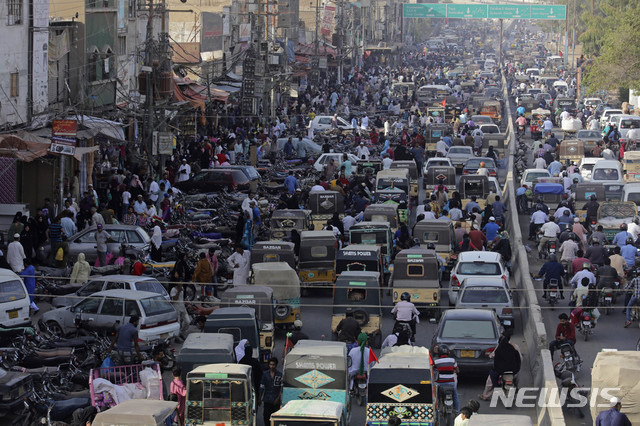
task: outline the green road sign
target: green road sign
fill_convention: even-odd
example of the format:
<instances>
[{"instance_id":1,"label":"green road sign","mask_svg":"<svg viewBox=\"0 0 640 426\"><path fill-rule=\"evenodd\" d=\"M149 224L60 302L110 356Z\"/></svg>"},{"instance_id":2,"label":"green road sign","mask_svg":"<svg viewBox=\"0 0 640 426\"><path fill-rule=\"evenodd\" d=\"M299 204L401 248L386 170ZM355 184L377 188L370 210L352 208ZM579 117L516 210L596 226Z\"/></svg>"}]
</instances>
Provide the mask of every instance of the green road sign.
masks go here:
<instances>
[{"instance_id":1,"label":"green road sign","mask_svg":"<svg viewBox=\"0 0 640 426\"><path fill-rule=\"evenodd\" d=\"M552 20L566 20L566 6L562 5L531 5L531 19Z\"/></svg>"},{"instance_id":2,"label":"green road sign","mask_svg":"<svg viewBox=\"0 0 640 426\"><path fill-rule=\"evenodd\" d=\"M446 4L403 4L403 18L446 18Z\"/></svg>"},{"instance_id":3,"label":"green road sign","mask_svg":"<svg viewBox=\"0 0 640 426\"><path fill-rule=\"evenodd\" d=\"M487 4L446 4L447 8L446 18L459 18L476 19L480 19L487 18Z\"/></svg>"},{"instance_id":4,"label":"green road sign","mask_svg":"<svg viewBox=\"0 0 640 426\"><path fill-rule=\"evenodd\" d=\"M488 17L498 19L529 19L531 16L531 5L488 5Z\"/></svg>"}]
</instances>

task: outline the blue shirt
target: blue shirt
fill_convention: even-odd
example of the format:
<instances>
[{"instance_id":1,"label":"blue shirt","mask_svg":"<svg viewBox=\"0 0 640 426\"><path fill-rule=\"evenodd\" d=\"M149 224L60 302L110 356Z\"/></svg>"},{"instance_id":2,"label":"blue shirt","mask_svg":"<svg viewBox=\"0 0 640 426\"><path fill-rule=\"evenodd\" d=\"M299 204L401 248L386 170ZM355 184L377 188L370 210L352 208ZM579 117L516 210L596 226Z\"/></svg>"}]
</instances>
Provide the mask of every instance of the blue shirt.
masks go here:
<instances>
[{"instance_id":1,"label":"blue shirt","mask_svg":"<svg viewBox=\"0 0 640 426\"><path fill-rule=\"evenodd\" d=\"M473 201L469 201L464 208L464 210L468 213L472 212L473 208L475 207L480 211L481 209L478 203Z\"/></svg>"},{"instance_id":2,"label":"blue shirt","mask_svg":"<svg viewBox=\"0 0 640 426\"><path fill-rule=\"evenodd\" d=\"M298 186L298 184L297 179L292 175L290 175L285 178L284 183L285 188L287 188L288 192L291 194L293 194Z\"/></svg>"},{"instance_id":3,"label":"blue shirt","mask_svg":"<svg viewBox=\"0 0 640 426\"><path fill-rule=\"evenodd\" d=\"M271 372L268 370L263 373L261 380L260 389L262 396L262 401L269 403L274 403L280 395L282 391L283 384L282 375L277 369L273 377L271 376Z\"/></svg>"},{"instance_id":4,"label":"blue shirt","mask_svg":"<svg viewBox=\"0 0 640 426\"><path fill-rule=\"evenodd\" d=\"M29 295L33 295L35 292L36 283L35 274L35 269L33 265L29 265L19 274L23 279L24 284Z\"/></svg>"},{"instance_id":5,"label":"blue shirt","mask_svg":"<svg viewBox=\"0 0 640 426\"><path fill-rule=\"evenodd\" d=\"M626 245L626 240L628 237L632 237L632 235L626 231L622 231L618 233L617 233L614 238L612 242L612 244L617 245L621 248Z\"/></svg>"},{"instance_id":6,"label":"blue shirt","mask_svg":"<svg viewBox=\"0 0 640 426\"><path fill-rule=\"evenodd\" d=\"M489 222L484 226L483 231L485 232L487 240L492 241L497 235L499 229L499 225L494 222Z\"/></svg>"},{"instance_id":7,"label":"blue shirt","mask_svg":"<svg viewBox=\"0 0 640 426\"><path fill-rule=\"evenodd\" d=\"M635 263L635 257L637 253L637 248L634 246L630 244L626 245L624 245L621 249L621 255L625 260L627 264L628 267L633 267Z\"/></svg>"},{"instance_id":8,"label":"blue shirt","mask_svg":"<svg viewBox=\"0 0 640 426\"><path fill-rule=\"evenodd\" d=\"M66 236L69 237L73 236L77 231L76 225L75 224L71 218L67 217L63 217L61 220L61 225L63 229Z\"/></svg>"},{"instance_id":9,"label":"blue shirt","mask_svg":"<svg viewBox=\"0 0 640 426\"><path fill-rule=\"evenodd\" d=\"M506 211L506 207L502 201L495 201L492 205L492 211L493 209L494 216L503 216L504 212Z\"/></svg>"},{"instance_id":10,"label":"blue shirt","mask_svg":"<svg viewBox=\"0 0 640 426\"><path fill-rule=\"evenodd\" d=\"M516 196L526 195L525 194L527 190L527 189L523 187L520 187L516 189Z\"/></svg>"},{"instance_id":11,"label":"blue shirt","mask_svg":"<svg viewBox=\"0 0 640 426\"><path fill-rule=\"evenodd\" d=\"M538 275L543 276L544 274L544 282L548 284L551 279L556 279L560 282L564 274L564 269L561 263L557 262L553 262L549 261L544 264L543 265L538 274Z\"/></svg>"},{"instance_id":12,"label":"blue shirt","mask_svg":"<svg viewBox=\"0 0 640 426\"><path fill-rule=\"evenodd\" d=\"M622 413L615 409L615 407L611 407L609 410L603 411L597 416L595 424L597 426L630 426L632 424L625 414Z\"/></svg>"},{"instance_id":13,"label":"blue shirt","mask_svg":"<svg viewBox=\"0 0 640 426\"><path fill-rule=\"evenodd\" d=\"M341 168L343 165L345 168L345 177L350 177L352 173L352 164L350 160L346 160L341 164Z\"/></svg>"},{"instance_id":14,"label":"blue shirt","mask_svg":"<svg viewBox=\"0 0 640 426\"><path fill-rule=\"evenodd\" d=\"M521 106L517 108L517 111L516 109L518 115L524 115L525 113L525 108L522 106Z\"/></svg>"}]
</instances>

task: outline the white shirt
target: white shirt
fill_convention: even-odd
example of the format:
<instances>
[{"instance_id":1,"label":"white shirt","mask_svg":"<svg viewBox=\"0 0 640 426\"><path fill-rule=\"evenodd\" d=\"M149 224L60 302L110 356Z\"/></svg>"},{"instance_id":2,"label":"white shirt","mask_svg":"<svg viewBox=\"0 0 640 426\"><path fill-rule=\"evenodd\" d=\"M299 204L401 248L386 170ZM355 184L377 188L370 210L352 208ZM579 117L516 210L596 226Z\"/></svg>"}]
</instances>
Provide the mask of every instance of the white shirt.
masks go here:
<instances>
[{"instance_id":1,"label":"white shirt","mask_svg":"<svg viewBox=\"0 0 640 426\"><path fill-rule=\"evenodd\" d=\"M131 196L132 196L130 192L128 191L124 191L122 194L122 200L123 204L130 204Z\"/></svg>"},{"instance_id":2,"label":"white shirt","mask_svg":"<svg viewBox=\"0 0 640 426\"><path fill-rule=\"evenodd\" d=\"M628 131L627 135L627 139L633 141L635 141L640 140L640 129L632 129Z\"/></svg>"},{"instance_id":3,"label":"white shirt","mask_svg":"<svg viewBox=\"0 0 640 426\"><path fill-rule=\"evenodd\" d=\"M632 222L628 225L627 229L627 233L628 231L633 237L634 241L637 240L640 233L640 226L633 222Z\"/></svg>"},{"instance_id":4,"label":"white shirt","mask_svg":"<svg viewBox=\"0 0 640 426\"><path fill-rule=\"evenodd\" d=\"M357 223L356 219L352 216L351 215L347 215L343 218L342 223L343 221L343 226L345 233L349 231L350 227Z\"/></svg>"},{"instance_id":5,"label":"white shirt","mask_svg":"<svg viewBox=\"0 0 640 426\"><path fill-rule=\"evenodd\" d=\"M393 160L389 157L385 157L382 161L383 170L387 170L390 169L391 165L393 162Z\"/></svg>"},{"instance_id":6,"label":"white shirt","mask_svg":"<svg viewBox=\"0 0 640 426\"><path fill-rule=\"evenodd\" d=\"M157 182L153 181L152 181L149 188L149 197L154 203L157 202L159 196L159 192L160 188Z\"/></svg>"},{"instance_id":7,"label":"white shirt","mask_svg":"<svg viewBox=\"0 0 640 426\"><path fill-rule=\"evenodd\" d=\"M569 208L563 206L556 210L556 211L554 215L555 218L558 219L562 216L563 216L565 210L571 212Z\"/></svg>"},{"instance_id":8,"label":"white shirt","mask_svg":"<svg viewBox=\"0 0 640 426\"><path fill-rule=\"evenodd\" d=\"M356 155L359 161L362 157L363 155L367 161L369 158L370 153L367 147L363 145L362 145L357 148L356 149Z\"/></svg>"},{"instance_id":9,"label":"white shirt","mask_svg":"<svg viewBox=\"0 0 640 426\"><path fill-rule=\"evenodd\" d=\"M175 179L179 182L185 181L189 180L191 172L191 168L189 164L185 164L183 163L178 170L177 179ZM184 171L185 173L182 172Z\"/></svg>"},{"instance_id":10,"label":"white shirt","mask_svg":"<svg viewBox=\"0 0 640 426\"><path fill-rule=\"evenodd\" d=\"M541 210L539 210L534 212L531 216L531 218L530 222L536 224L544 224L547 220L547 215Z\"/></svg>"},{"instance_id":11,"label":"white shirt","mask_svg":"<svg viewBox=\"0 0 640 426\"><path fill-rule=\"evenodd\" d=\"M233 271L233 285L242 285L247 284L249 276L250 264L250 252L247 250L245 250L242 255L236 252L227 258L227 261ZM235 265L239 265L236 269Z\"/></svg>"},{"instance_id":12,"label":"white shirt","mask_svg":"<svg viewBox=\"0 0 640 426\"><path fill-rule=\"evenodd\" d=\"M610 160L617 160L616 156L612 150L608 148L607 148L603 150L601 155L603 159Z\"/></svg>"},{"instance_id":13,"label":"white shirt","mask_svg":"<svg viewBox=\"0 0 640 426\"><path fill-rule=\"evenodd\" d=\"M480 167L482 168L478 168L476 172L476 175L483 176L488 176L489 174L488 169L485 167Z\"/></svg>"},{"instance_id":14,"label":"white shirt","mask_svg":"<svg viewBox=\"0 0 640 426\"><path fill-rule=\"evenodd\" d=\"M397 303L394 307L391 312L392 314L396 314L396 321L411 321L415 315L416 319L419 315L419 312L413 303L402 300Z\"/></svg>"},{"instance_id":15,"label":"white shirt","mask_svg":"<svg viewBox=\"0 0 640 426\"><path fill-rule=\"evenodd\" d=\"M563 111L560 115L561 120L566 120L570 117L570 113L567 111Z\"/></svg>"},{"instance_id":16,"label":"white shirt","mask_svg":"<svg viewBox=\"0 0 640 426\"><path fill-rule=\"evenodd\" d=\"M538 157L534 162L534 168L541 169L546 169L547 167L546 162L543 157Z\"/></svg>"},{"instance_id":17,"label":"white shirt","mask_svg":"<svg viewBox=\"0 0 640 426\"><path fill-rule=\"evenodd\" d=\"M361 122L361 126L364 130L365 129L367 128L369 124L369 120L368 116L366 116L362 118Z\"/></svg>"},{"instance_id":18,"label":"white shirt","mask_svg":"<svg viewBox=\"0 0 640 426\"><path fill-rule=\"evenodd\" d=\"M446 156L448 152L449 148L446 143L442 140L439 140L436 144L436 151L444 156Z\"/></svg>"},{"instance_id":19,"label":"white shirt","mask_svg":"<svg viewBox=\"0 0 640 426\"><path fill-rule=\"evenodd\" d=\"M559 226L554 222L546 222L541 228L544 237L555 238L557 238L557 235L561 232Z\"/></svg>"},{"instance_id":20,"label":"white shirt","mask_svg":"<svg viewBox=\"0 0 640 426\"><path fill-rule=\"evenodd\" d=\"M8 246L6 259L12 270L17 273L21 272L24 268L24 260L26 258L22 244L18 241L12 241Z\"/></svg>"},{"instance_id":21,"label":"white shirt","mask_svg":"<svg viewBox=\"0 0 640 426\"><path fill-rule=\"evenodd\" d=\"M325 191L325 188L321 185L315 185L309 190L312 191Z\"/></svg>"}]
</instances>

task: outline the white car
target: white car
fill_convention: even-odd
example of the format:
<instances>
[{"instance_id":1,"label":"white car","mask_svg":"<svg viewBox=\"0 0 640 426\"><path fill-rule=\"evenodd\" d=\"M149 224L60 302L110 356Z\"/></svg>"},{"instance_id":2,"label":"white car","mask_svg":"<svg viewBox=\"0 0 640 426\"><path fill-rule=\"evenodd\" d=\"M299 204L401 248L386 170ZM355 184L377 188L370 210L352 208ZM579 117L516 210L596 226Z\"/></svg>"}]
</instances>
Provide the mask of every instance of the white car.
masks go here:
<instances>
[{"instance_id":1,"label":"white car","mask_svg":"<svg viewBox=\"0 0 640 426\"><path fill-rule=\"evenodd\" d=\"M482 132L484 135L491 134L500 134L501 132L499 126L495 124L482 124L478 127Z\"/></svg>"},{"instance_id":2,"label":"white car","mask_svg":"<svg viewBox=\"0 0 640 426\"><path fill-rule=\"evenodd\" d=\"M606 126L611 116L621 114L624 112L620 109L615 109L609 108L611 109L605 109L602 113L601 117L600 118L600 122L601 128L607 127Z\"/></svg>"},{"instance_id":3,"label":"white car","mask_svg":"<svg viewBox=\"0 0 640 426\"><path fill-rule=\"evenodd\" d=\"M455 167L449 157L436 157L434 158L429 158L425 164L424 168L423 169L423 173L426 177L427 172L430 167Z\"/></svg>"},{"instance_id":4,"label":"white car","mask_svg":"<svg viewBox=\"0 0 640 426\"><path fill-rule=\"evenodd\" d=\"M487 115L475 115L471 116L471 121L473 121L476 125L489 124L494 124L494 122L492 118Z\"/></svg>"},{"instance_id":5,"label":"white car","mask_svg":"<svg viewBox=\"0 0 640 426\"><path fill-rule=\"evenodd\" d=\"M323 131L332 129L332 122L333 116L316 116L310 124L312 124L314 131ZM354 130L354 128L351 124L341 117L337 117L337 124L340 129L344 131Z\"/></svg>"},{"instance_id":6,"label":"white car","mask_svg":"<svg viewBox=\"0 0 640 426\"><path fill-rule=\"evenodd\" d=\"M520 184L521 186L526 184L530 188L536 178L547 177L551 177L550 172L546 169L528 169L523 172Z\"/></svg>"},{"instance_id":7,"label":"white car","mask_svg":"<svg viewBox=\"0 0 640 426\"><path fill-rule=\"evenodd\" d=\"M585 157L580 160L578 166L581 175L586 182L591 180L592 171L594 166L597 161L603 159L600 157Z\"/></svg>"},{"instance_id":8,"label":"white car","mask_svg":"<svg viewBox=\"0 0 640 426\"><path fill-rule=\"evenodd\" d=\"M448 293L449 302L450 306L454 306L457 300L461 285L465 279L472 277L479 277L484 278L497 277L503 280L507 289L509 286L509 271L504 262L500 253L488 251L461 252L458 261L452 271Z\"/></svg>"},{"instance_id":9,"label":"white car","mask_svg":"<svg viewBox=\"0 0 640 426\"><path fill-rule=\"evenodd\" d=\"M336 166L339 169L343 161L343 153L324 153L314 162L314 167L317 171L322 172L327 164L329 164L330 160L333 159ZM352 173L355 173L357 166L358 159L355 155L351 154L347 154L349 159L352 164Z\"/></svg>"},{"instance_id":10,"label":"white car","mask_svg":"<svg viewBox=\"0 0 640 426\"><path fill-rule=\"evenodd\" d=\"M446 158L448 158L453 166L460 170L464 167L464 165L469 159L474 157L475 155L472 147L466 146L452 146L449 150Z\"/></svg>"}]
</instances>

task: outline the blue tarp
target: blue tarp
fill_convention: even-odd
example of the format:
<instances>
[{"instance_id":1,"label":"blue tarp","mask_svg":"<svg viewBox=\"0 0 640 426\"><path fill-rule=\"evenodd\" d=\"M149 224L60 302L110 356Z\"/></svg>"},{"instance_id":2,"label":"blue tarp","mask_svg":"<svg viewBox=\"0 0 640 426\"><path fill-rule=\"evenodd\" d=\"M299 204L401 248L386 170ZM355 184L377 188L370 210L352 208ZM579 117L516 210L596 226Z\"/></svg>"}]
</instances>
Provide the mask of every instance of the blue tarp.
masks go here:
<instances>
[{"instance_id":1,"label":"blue tarp","mask_svg":"<svg viewBox=\"0 0 640 426\"><path fill-rule=\"evenodd\" d=\"M534 193L539 194L561 194L565 192L563 185L558 183L537 183L534 189Z\"/></svg>"}]
</instances>

